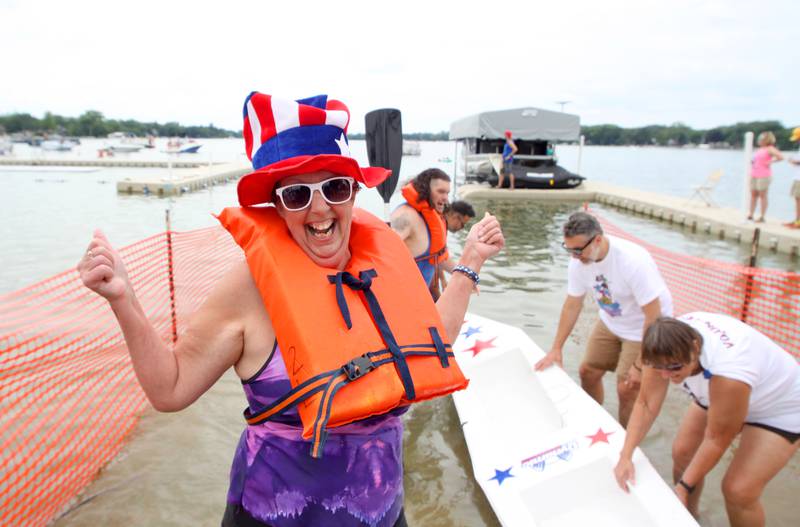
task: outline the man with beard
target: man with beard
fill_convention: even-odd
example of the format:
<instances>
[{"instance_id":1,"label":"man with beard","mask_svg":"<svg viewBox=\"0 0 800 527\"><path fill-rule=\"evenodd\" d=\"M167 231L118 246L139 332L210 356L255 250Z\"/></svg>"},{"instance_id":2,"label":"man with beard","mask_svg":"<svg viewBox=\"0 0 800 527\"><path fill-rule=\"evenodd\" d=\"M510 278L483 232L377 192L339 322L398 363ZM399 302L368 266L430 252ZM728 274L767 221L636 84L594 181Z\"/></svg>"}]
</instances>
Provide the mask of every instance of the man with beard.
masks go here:
<instances>
[{"instance_id":1,"label":"man with beard","mask_svg":"<svg viewBox=\"0 0 800 527\"><path fill-rule=\"evenodd\" d=\"M434 298L438 298L438 281L434 279L438 272L438 268L450 259L446 244L447 226L443 214L449 198L451 178L444 172L436 168L430 168L420 173L402 188L401 192L406 201L393 212L391 218L391 227L401 238L409 249L416 262L426 284L431 287Z\"/></svg>"}]
</instances>

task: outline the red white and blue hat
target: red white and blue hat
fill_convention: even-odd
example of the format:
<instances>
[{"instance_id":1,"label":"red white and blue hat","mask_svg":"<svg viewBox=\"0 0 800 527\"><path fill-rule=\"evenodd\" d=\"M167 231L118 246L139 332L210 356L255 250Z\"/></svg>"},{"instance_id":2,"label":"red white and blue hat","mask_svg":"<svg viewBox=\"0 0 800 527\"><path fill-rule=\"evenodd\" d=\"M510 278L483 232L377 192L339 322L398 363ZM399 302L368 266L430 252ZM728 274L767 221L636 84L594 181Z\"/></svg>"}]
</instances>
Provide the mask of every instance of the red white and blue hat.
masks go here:
<instances>
[{"instance_id":1,"label":"red white and blue hat","mask_svg":"<svg viewBox=\"0 0 800 527\"><path fill-rule=\"evenodd\" d=\"M247 153L255 171L243 177L237 186L239 205L246 206L272 202L274 185L281 179L288 176L325 170L337 174L351 177L370 188L379 185L391 172L381 167L360 167L355 159L350 156L349 145L346 135L350 117L347 107L340 101L328 100L326 94L295 101L281 99L253 91L245 100L243 112L244 116L243 134Z\"/></svg>"}]
</instances>

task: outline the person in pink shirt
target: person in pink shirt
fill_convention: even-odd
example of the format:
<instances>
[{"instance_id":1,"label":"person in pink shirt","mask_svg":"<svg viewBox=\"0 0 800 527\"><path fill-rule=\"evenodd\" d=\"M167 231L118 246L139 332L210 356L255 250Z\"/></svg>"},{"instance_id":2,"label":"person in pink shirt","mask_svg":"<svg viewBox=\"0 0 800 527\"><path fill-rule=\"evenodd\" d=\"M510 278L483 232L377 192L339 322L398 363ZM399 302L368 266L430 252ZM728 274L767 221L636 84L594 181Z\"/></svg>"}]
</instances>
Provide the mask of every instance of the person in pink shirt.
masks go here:
<instances>
[{"instance_id":1,"label":"person in pink shirt","mask_svg":"<svg viewBox=\"0 0 800 527\"><path fill-rule=\"evenodd\" d=\"M757 200L761 203L761 215L757 222L764 222L768 203L767 194L772 178L771 163L783 160L783 157L778 149L774 146L776 142L775 136L771 131L766 131L759 134L757 142L759 146L753 156L752 163L750 184L751 198L748 220L753 220L754 213L756 208Z\"/></svg>"}]
</instances>

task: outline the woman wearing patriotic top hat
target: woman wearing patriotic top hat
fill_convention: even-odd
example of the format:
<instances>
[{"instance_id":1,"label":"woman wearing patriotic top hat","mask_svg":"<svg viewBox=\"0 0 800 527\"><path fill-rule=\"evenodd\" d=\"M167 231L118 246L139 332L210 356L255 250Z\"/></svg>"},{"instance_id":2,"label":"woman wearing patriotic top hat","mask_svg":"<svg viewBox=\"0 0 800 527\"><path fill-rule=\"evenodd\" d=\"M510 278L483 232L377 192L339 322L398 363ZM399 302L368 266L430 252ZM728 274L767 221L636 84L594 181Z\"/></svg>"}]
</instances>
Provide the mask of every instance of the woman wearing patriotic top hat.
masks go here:
<instances>
[{"instance_id":1,"label":"woman wearing patriotic top hat","mask_svg":"<svg viewBox=\"0 0 800 527\"><path fill-rule=\"evenodd\" d=\"M489 214L471 228L456 272L441 299L435 305L403 242L380 220L353 205L360 186L375 187L389 174L382 168L361 168L349 154L346 132L350 114L344 104L320 96L293 102L254 92L244 102L244 133L247 152L255 170L238 183L239 207L225 209L218 218L245 252L245 261L235 262L189 322L173 351L162 341L143 312L129 281L122 261L101 231L97 231L77 268L85 285L108 300L123 331L137 377L150 402L159 411L177 411L193 403L232 365L240 378L249 404L244 412L247 424L234 457L223 526L403 526L402 414L409 404L449 393L466 385L448 344L456 337L482 264L505 245L499 222Z\"/></svg>"}]
</instances>

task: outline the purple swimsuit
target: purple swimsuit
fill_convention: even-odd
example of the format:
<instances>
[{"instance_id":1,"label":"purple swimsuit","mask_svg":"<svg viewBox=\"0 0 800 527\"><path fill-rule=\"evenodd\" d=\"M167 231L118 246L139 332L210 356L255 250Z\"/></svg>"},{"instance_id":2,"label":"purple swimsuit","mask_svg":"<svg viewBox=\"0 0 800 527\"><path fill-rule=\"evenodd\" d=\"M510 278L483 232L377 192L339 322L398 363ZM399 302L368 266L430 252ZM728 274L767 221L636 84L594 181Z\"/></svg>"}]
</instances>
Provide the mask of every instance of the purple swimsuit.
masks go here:
<instances>
[{"instance_id":1,"label":"purple swimsuit","mask_svg":"<svg viewBox=\"0 0 800 527\"><path fill-rule=\"evenodd\" d=\"M242 434L234 457L227 500L229 504L241 507L252 517L273 527L329 526L334 527L392 527L398 519L403 505L402 437L404 432L399 416L405 409L331 429L321 459L314 459L309 455L311 442L301 438L302 427L296 408L291 408L274 421L247 427ZM273 402L291 389L278 344L260 372L242 383L251 411L256 412Z\"/></svg>"}]
</instances>

